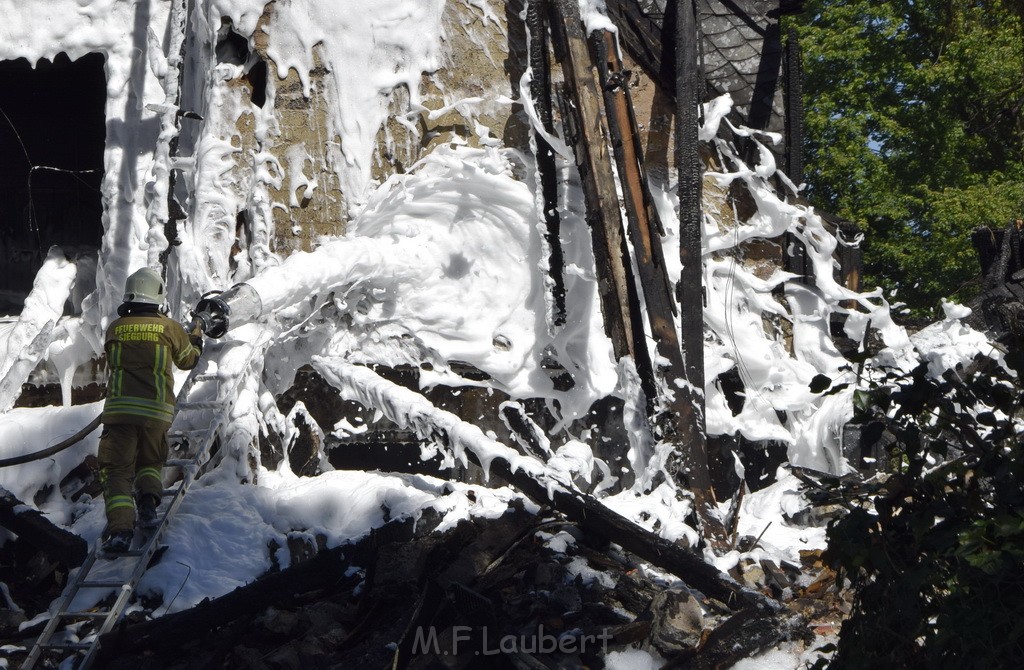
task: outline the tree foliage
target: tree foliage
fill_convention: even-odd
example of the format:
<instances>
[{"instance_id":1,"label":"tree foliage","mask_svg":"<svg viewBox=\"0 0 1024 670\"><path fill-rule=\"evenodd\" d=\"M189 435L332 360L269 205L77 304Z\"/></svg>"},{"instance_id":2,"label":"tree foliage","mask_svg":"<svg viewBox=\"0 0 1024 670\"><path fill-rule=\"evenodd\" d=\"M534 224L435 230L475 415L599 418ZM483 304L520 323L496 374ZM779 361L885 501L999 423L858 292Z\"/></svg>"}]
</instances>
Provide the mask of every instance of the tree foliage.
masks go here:
<instances>
[{"instance_id":1,"label":"tree foliage","mask_svg":"<svg viewBox=\"0 0 1024 670\"><path fill-rule=\"evenodd\" d=\"M917 309L929 309L979 273L969 236L977 226L1003 226L1024 210L1024 3L1015 0L805 0L803 13L793 18L803 53L808 196L814 203L860 225L865 232L865 267L868 283L901 290L898 297Z\"/></svg>"},{"instance_id":2,"label":"tree foliage","mask_svg":"<svg viewBox=\"0 0 1024 670\"><path fill-rule=\"evenodd\" d=\"M889 462L894 469L879 492L857 492L847 497L851 512L830 525L828 556L833 565L851 577L856 594L853 611L843 626L832 668L1007 668L1024 666L1024 447L1020 415L1024 394L1020 384L1021 358L1019 351L1006 358L1014 372L991 360L973 375L949 370L941 379L931 376L927 362L908 374L893 372L870 392L858 392L860 420L875 423L889 439Z\"/></svg>"}]
</instances>

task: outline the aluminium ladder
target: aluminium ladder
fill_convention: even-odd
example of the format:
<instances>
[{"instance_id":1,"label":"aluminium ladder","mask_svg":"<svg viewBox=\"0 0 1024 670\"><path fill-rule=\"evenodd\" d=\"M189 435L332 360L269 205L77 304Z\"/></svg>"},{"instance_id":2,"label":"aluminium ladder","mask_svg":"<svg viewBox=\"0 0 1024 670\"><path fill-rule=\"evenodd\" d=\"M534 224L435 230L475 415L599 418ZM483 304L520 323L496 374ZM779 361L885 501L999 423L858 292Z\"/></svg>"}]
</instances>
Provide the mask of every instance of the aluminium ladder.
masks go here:
<instances>
[{"instance_id":1,"label":"aluminium ladder","mask_svg":"<svg viewBox=\"0 0 1024 670\"><path fill-rule=\"evenodd\" d=\"M198 366L188 376L178 396L175 422L184 411L201 412L215 410L207 428L168 431L168 439L192 439L198 447L189 459L169 459L166 465L181 468L182 478L176 485L163 491L164 498L169 500L165 510L158 514L158 525L153 529L140 533L143 542L139 548L111 556L104 555L101 549L102 537L96 540L89 554L64 592L59 608L50 619L21 666L22 670L32 670L45 654L61 653L65 660L71 655L81 655L75 670L86 670L94 660L99 650L101 637L112 630L122 618L136 587L160 546L160 541L188 489L199 475L215 437L226 419L240 375L225 380L216 372L198 373ZM75 598L80 592L101 589L117 593L113 603L106 609L73 610ZM59 640L56 633L70 625L90 621L99 626L82 641ZM112 579L90 579L95 568L112 564L126 567L127 577ZM182 400L191 396L196 383L216 382L216 400ZM253 356L260 348L247 342L236 342L252 348L241 371L246 370ZM227 391L230 395L220 392L225 382L229 382ZM207 361L207 365L217 365L219 361Z\"/></svg>"}]
</instances>

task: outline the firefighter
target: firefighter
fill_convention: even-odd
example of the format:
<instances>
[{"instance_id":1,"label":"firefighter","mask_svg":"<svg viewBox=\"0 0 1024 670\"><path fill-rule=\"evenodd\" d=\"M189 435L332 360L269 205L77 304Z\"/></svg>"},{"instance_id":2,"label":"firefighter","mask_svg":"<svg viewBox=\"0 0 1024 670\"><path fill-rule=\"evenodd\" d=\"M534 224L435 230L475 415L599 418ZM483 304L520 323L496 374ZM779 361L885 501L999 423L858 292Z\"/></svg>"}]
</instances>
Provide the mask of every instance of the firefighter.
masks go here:
<instances>
[{"instance_id":1,"label":"firefighter","mask_svg":"<svg viewBox=\"0 0 1024 670\"><path fill-rule=\"evenodd\" d=\"M107 394L102 416L104 426L99 445L98 458L108 524L103 549L106 553L120 553L129 550L137 514L139 527L150 528L158 525L157 509L163 492L162 470L168 454L167 431L172 420L175 403L172 364L181 369L191 369L196 365L202 349L202 332L198 327L191 333L163 313L164 284L159 273L144 267L127 278L122 306L118 307L118 317L106 331L105 348L109 371Z\"/></svg>"}]
</instances>

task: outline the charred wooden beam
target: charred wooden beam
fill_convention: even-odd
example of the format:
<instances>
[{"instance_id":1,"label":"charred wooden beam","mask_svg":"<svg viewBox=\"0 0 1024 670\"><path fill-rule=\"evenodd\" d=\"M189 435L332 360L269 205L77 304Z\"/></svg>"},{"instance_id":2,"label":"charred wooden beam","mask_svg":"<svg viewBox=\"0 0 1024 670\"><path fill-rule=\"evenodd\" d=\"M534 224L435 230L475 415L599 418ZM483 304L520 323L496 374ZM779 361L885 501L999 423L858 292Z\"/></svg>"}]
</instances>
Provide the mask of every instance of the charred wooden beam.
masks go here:
<instances>
[{"instance_id":1,"label":"charred wooden beam","mask_svg":"<svg viewBox=\"0 0 1024 670\"><path fill-rule=\"evenodd\" d=\"M22 540L34 546L54 560L67 567L74 567L80 565L88 553L87 543L79 536L57 527L37 511L24 504L6 489L0 488L0 525L14 533Z\"/></svg>"},{"instance_id":2,"label":"charred wooden beam","mask_svg":"<svg viewBox=\"0 0 1024 670\"><path fill-rule=\"evenodd\" d=\"M557 0L555 6L559 20L551 26L560 34L556 42L564 45L564 49L557 49L571 100L566 106L569 126L575 128L574 152L583 184L587 213L587 221L592 235L599 289L606 330L612 342L615 358L633 357L648 403L653 400L656 390L651 362L640 315L639 299L624 238L617 192L607 142L608 133L601 107L601 97L593 70L593 63L583 28L578 4L572 0Z\"/></svg>"},{"instance_id":3,"label":"charred wooden beam","mask_svg":"<svg viewBox=\"0 0 1024 670\"><path fill-rule=\"evenodd\" d=\"M676 46L676 94L675 157L678 180L680 239L680 259L682 263L679 291L682 314L683 353L686 358L686 380L694 390L702 394L704 385L703 352L703 314L702 213L702 168L698 151L698 136L700 96L701 89L697 64L697 37L694 8L691 0L683 0L679 5L680 15L677 23Z\"/></svg>"},{"instance_id":4,"label":"charred wooden beam","mask_svg":"<svg viewBox=\"0 0 1024 670\"><path fill-rule=\"evenodd\" d=\"M635 348L632 335L626 269L621 253L623 239L615 186L605 140L606 136L596 83L590 68L589 55L582 31L578 7L563 0L557 0L555 6L561 19L556 28L563 37L562 65L571 101L567 110L573 118L570 124L576 131L573 144L585 195L588 224L591 230L599 282L599 291L606 330L612 341L616 358L632 355Z\"/></svg>"},{"instance_id":5,"label":"charred wooden beam","mask_svg":"<svg viewBox=\"0 0 1024 670\"><path fill-rule=\"evenodd\" d=\"M506 401L499 406L499 413L503 422L509 430L511 435L521 448L522 453L533 457L542 462L546 462L551 455L551 451L546 439L539 427L530 418L519 403L514 401Z\"/></svg>"},{"instance_id":6,"label":"charred wooden beam","mask_svg":"<svg viewBox=\"0 0 1024 670\"><path fill-rule=\"evenodd\" d=\"M787 175L794 184L798 186L802 183L804 170L803 151L804 134L802 69L801 54L796 30L790 29L787 34L784 62L784 80L786 119L785 164ZM784 235L784 269L800 276L802 281L807 283L811 274L804 243L791 233Z\"/></svg>"},{"instance_id":7,"label":"charred wooden beam","mask_svg":"<svg viewBox=\"0 0 1024 670\"><path fill-rule=\"evenodd\" d=\"M552 325L559 326L565 324L565 304L564 261L560 238L560 218L557 199L557 175L554 150L541 134L535 132L537 170L541 189L541 214L545 223L545 238L549 252L548 269L551 282ZM529 60L532 73L530 93L545 131L553 134L551 85L549 72L550 68L547 45L547 17L549 13L544 6L549 0L528 0L526 12L526 21L530 32L529 45Z\"/></svg>"},{"instance_id":8,"label":"charred wooden beam","mask_svg":"<svg viewBox=\"0 0 1024 670\"><path fill-rule=\"evenodd\" d=\"M513 469L507 461L495 458L490 464L490 470L493 475L507 482L539 505L550 506L585 530L610 541L646 561L680 578L690 586L734 609L753 607L768 608L767 600L758 593L744 589L698 555L637 525L613 511L591 496L536 479L521 469ZM471 452L467 452L471 460L477 460Z\"/></svg>"},{"instance_id":9,"label":"charred wooden beam","mask_svg":"<svg viewBox=\"0 0 1024 670\"><path fill-rule=\"evenodd\" d=\"M672 444L676 453L685 453L704 443L701 413L695 412L692 403L700 399L671 386L673 381L688 376L673 315L678 312L669 280L660 235L661 221L651 199L644 169L638 129L628 87L628 76L618 55L614 34L602 31L593 33L591 40L596 56L620 184L624 193L629 233L646 304L648 318L659 356L666 362L661 372L671 389L667 403L668 413L656 422L662 439ZM727 547L727 531L712 506L699 503L696 510L707 539L718 549ZM689 474L678 478L677 484L692 489L699 485L700 478ZM693 492L696 500L714 500L709 473L706 492ZM686 459L697 464L700 455ZM702 333L699 344L702 358L703 340ZM703 462L706 470L708 461L705 455ZM698 236L698 268L700 255ZM683 475L680 468L674 474Z\"/></svg>"},{"instance_id":10,"label":"charred wooden beam","mask_svg":"<svg viewBox=\"0 0 1024 670\"><path fill-rule=\"evenodd\" d=\"M711 670L730 667L744 658L749 658L776 644L790 635L791 625L773 613L762 609L748 609L734 615L721 624L709 634L700 647L695 650L689 650L672 659L661 670Z\"/></svg>"},{"instance_id":11,"label":"charred wooden beam","mask_svg":"<svg viewBox=\"0 0 1024 670\"><path fill-rule=\"evenodd\" d=\"M595 31L590 38L603 94L611 143L625 200L628 233L632 243L650 319L655 319L655 313L670 316L677 313L677 307L673 298L662 248L659 237L664 231L660 218L651 198L645 172L639 132L628 86L630 75L619 58L614 34L606 31ZM673 324L671 335L667 328L653 329L656 340L662 335L676 341Z\"/></svg>"},{"instance_id":12,"label":"charred wooden beam","mask_svg":"<svg viewBox=\"0 0 1024 670\"><path fill-rule=\"evenodd\" d=\"M677 5L675 45L676 87L675 159L678 176L681 275L678 290L681 313L681 351L685 363L682 377L675 380L679 409L689 413L678 420L689 432L685 436L686 448L673 452L667 466L675 478L688 481L688 487L693 493L699 518L708 523L709 540L719 549L725 548L726 542L724 527L713 521L718 514L711 481L705 430L704 405L704 355L702 231L702 167L698 151L698 114L703 87L698 65L698 37L695 8L692 0L681 0Z\"/></svg>"}]
</instances>

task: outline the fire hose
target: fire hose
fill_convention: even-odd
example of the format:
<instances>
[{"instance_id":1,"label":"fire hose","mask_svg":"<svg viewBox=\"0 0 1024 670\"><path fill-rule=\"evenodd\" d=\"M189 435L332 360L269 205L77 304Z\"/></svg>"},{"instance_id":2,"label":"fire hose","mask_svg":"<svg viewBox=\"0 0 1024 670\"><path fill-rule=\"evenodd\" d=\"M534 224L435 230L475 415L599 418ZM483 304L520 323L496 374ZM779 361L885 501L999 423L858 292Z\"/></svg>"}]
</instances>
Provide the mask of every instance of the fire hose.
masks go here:
<instances>
[{"instance_id":1,"label":"fire hose","mask_svg":"<svg viewBox=\"0 0 1024 670\"><path fill-rule=\"evenodd\" d=\"M0 468L7 467L37 460L50 456L70 447L83 439L97 428L101 422L101 415L97 415L88 425L80 430L76 433L57 444L40 451L0 460Z\"/></svg>"}]
</instances>

